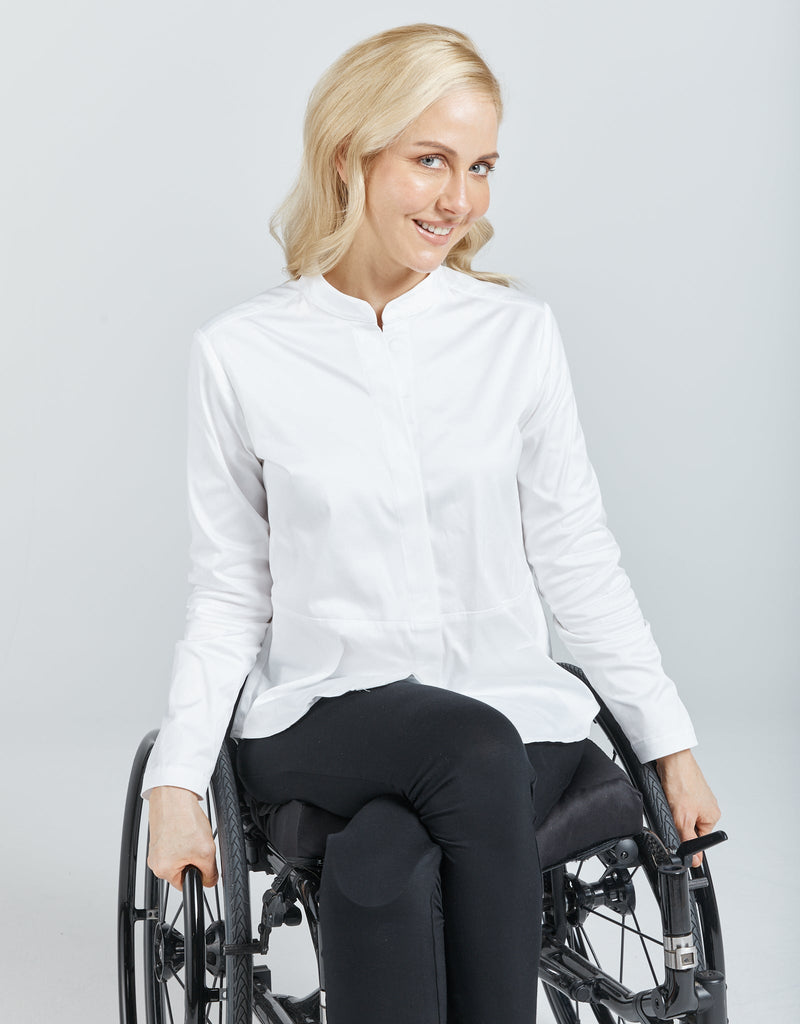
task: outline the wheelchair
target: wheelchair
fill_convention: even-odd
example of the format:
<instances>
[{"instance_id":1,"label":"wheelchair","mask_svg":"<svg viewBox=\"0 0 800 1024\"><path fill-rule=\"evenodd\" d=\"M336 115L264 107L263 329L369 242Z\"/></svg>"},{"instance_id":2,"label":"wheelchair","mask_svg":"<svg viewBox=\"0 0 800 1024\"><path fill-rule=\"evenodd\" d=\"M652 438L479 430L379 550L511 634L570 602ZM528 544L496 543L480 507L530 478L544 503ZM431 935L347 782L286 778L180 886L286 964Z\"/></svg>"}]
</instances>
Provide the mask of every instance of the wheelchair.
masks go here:
<instances>
[{"instance_id":1,"label":"wheelchair","mask_svg":"<svg viewBox=\"0 0 800 1024\"><path fill-rule=\"evenodd\" d=\"M182 1017L189 1024L217 1021L221 1024L326 1024L325 965L335 953L335 910L323 911L336 905L336 881L341 868L352 879L363 866L348 862L347 832L365 815L365 828L401 812L391 799L373 801L350 821L300 801L269 807L257 805L243 793L234 771L230 737L224 743L204 801L218 848L220 882L204 891L197 868L186 868L181 895L147 868L147 803L139 797L146 762L158 731L145 735L135 756L127 794L121 847L118 913L118 975L121 1024L174 1024ZM640 764L618 723L593 689L600 708L589 745L570 785L536 832L544 888L539 979L557 1024L680 1021L689 1024L727 1024L725 968L721 928L707 853L700 867L691 867L692 856L727 839L723 831L680 843L654 764ZM305 917L318 970L318 986L305 995L290 995L275 988L267 961L274 929L300 924ZM441 923L430 929L430 891L424 894L429 917L420 940L420 955L439 995L439 1021L446 1021ZM439 867L434 858L421 856L410 875L430 890ZM256 938L250 900L253 873L263 873L263 898ZM503 885L502 865L486 864L487 885ZM372 1024L367 1010L346 1015L355 1024ZM591 689L591 684L578 666L560 663ZM364 934L365 950L374 937ZM409 1009L409 1024L418 1020Z\"/></svg>"}]
</instances>

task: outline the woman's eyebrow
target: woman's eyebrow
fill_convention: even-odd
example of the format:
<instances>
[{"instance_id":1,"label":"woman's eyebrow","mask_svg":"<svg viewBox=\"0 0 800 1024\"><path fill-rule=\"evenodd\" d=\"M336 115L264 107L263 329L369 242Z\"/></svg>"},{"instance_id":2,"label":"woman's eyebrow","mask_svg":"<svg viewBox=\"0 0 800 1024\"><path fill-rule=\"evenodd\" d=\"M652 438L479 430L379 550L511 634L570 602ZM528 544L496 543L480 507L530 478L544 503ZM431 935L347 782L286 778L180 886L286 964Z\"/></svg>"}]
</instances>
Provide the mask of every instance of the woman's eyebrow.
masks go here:
<instances>
[{"instance_id":1,"label":"woman's eyebrow","mask_svg":"<svg viewBox=\"0 0 800 1024\"><path fill-rule=\"evenodd\" d=\"M411 144L414 146L436 148L451 156L457 156L456 151L440 142L431 140L422 140ZM499 159L499 153L494 152L478 158L480 160L493 159Z\"/></svg>"}]
</instances>

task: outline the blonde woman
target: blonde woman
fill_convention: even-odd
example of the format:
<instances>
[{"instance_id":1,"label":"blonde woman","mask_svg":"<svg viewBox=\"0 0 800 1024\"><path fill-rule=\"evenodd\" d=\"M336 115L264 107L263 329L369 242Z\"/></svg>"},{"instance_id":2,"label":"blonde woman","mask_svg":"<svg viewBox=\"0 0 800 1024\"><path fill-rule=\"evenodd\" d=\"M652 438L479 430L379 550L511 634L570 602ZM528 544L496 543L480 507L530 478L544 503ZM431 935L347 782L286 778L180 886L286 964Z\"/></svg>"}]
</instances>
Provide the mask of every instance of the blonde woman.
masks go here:
<instances>
[{"instance_id":1,"label":"blonde woman","mask_svg":"<svg viewBox=\"0 0 800 1024\"><path fill-rule=\"evenodd\" d=\"M214 841L196 795L204 793L233 710L239 774L252 800L272 804L299 798L349 818L382 793L406 801L440 848L449 1024L530 1024L535 1016L541 897L535 828L567 785L581 756L597 706L588 689L553 662L541 597L552 607L555 627L619 720L642 760L656 759L682 838L712 830L720 811L690 751L696 737L620 563L582 435L557 322L548 304L513 287L506 276L473 270L472 259L492 234L487 218L502 106L498 83L468 37L454 30L421 23L384 32L352 47L322 77L308 101L301 175L272 226L284 247L289 280L212 318L196 332L189 357L189 483L192 570L186 634L176 649L168 708L142 789L150 799L150 867L177 887L186 864L197 864L207 885L216 880ZM375 1020L408 1024L400 960L396 979L376 979ZM369 985L369 964L338 985ZM503 884L487 885L487 864L502 864ZM329 983L329 1022L343 1024L333 999Z\"/></svg>"}]
</instances>

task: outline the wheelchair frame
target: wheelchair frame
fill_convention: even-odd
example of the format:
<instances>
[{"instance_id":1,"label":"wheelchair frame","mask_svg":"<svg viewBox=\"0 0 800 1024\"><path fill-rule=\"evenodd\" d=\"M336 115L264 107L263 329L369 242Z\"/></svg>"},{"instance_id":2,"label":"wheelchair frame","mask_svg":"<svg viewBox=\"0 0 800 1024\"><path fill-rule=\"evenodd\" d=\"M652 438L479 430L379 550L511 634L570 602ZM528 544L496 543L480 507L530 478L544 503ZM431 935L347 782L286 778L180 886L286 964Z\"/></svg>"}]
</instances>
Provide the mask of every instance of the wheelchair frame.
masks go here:
<instances>
[{"instance_id":1,"label":"wheelchair frame","mask_svg":"<svg viewBox=\"0 0 800 1024\"><path fill-rule=\"evenodd\" d=\"M139 794L146 762L157 733L155 729L142 740L134 760L127 796L121 848L118 918L118 969L121 1024L138 1024L143 1001L146 1024L176 1024L168 983L177 982L187 1024L197 1024L218 1017L220 1024L326 1024L323 930L319 921L319 891L323 859L285 858L256 826L239 790L227 741L223 745L206 799L221 858L224 910L216 891L216 906L212 908L195 867L187 868L178 909L169 907L169 886L139 862L138 852L147 809ZM538 974L557 1024L579 1024L582 1004L600 1024L678 1020L690 1024L727 1024L725 968L721 928L707 854L699 868L690 868L693 855L728 838L723 831L680 844L654 764L641 764L614 717L593 689L601 709L596 721L613 749L613 756L642 796L645 824L641 832L571 853L570 860L545 869L542 944ZM305 915L319 967L319 987L302 998L274 993L269 966L252 964L255 955L267 955L273 928L299 924ZM638 935L654 982L652 988L632 990L602 967L584 925L590 915L601 916L598 907L623 919L619 929L623 948L626 931ZM664 949L664 976L659 980L644 940L659 941L641 932L636 918L633 876L640 868L659 907ZM275 877L263 896L258 938L251 937L249 874L259 870ZM592 883L580 878L582 866L596 857L603 871ZM136 933L141 930L142 976L136 971ZM579 667L561 664L591 688ZM631 913L637 929L624 924Z\"/></svg>"}]
</instances>

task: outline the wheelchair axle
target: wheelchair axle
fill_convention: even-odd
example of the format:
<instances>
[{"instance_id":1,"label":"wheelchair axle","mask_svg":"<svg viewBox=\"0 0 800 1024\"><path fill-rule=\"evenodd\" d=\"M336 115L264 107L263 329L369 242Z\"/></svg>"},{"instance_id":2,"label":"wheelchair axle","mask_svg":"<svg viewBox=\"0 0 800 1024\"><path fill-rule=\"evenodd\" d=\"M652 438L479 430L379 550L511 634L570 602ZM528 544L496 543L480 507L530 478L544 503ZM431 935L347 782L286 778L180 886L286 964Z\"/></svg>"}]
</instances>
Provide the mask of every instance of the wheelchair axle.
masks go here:
<instances>
[{"instance_id":1,"label":"wheelchair axle","mask_svg":"<svg viewBox=\"0 0 800 1024\"><path fill-rule=\"evenodd\" d=\"M184 946L183 935L165 922L159 922L156 926L154 934L154 972L159 982L165 982L183 968L184 962Z\"/></svg>"},{"instance_id":2,"label":"wheelchair axle","mask_svg":"<svg viewBox=\"0 0 800 1024\"><path fill-rule=\"evenodd\" d=\"M622 916L632 914L636 906L635 889L628 869L614 869L607 871L597 883L587 883L570 874L565 876L565 889L567 921L574 927L583 924L591 911L599 907L604 907Z\"/></svg>"},{"instance_id":3,"label":"wheelchair axle","mask_svg":"<svg viewBox=\"0 0 800 1024\"><path fill-rule=\"evenodd\" d=\"M178 975L185 965L185 947L183 934L174 927L160 920L155 929L153 956L154 972L158 981L163 983ZM205 966L209 973L216 977L224 975L224 957L234 952L229 946L223 945L224 933L224 923L216 920L205 931Z\"/></svg>"}]
</instances>

